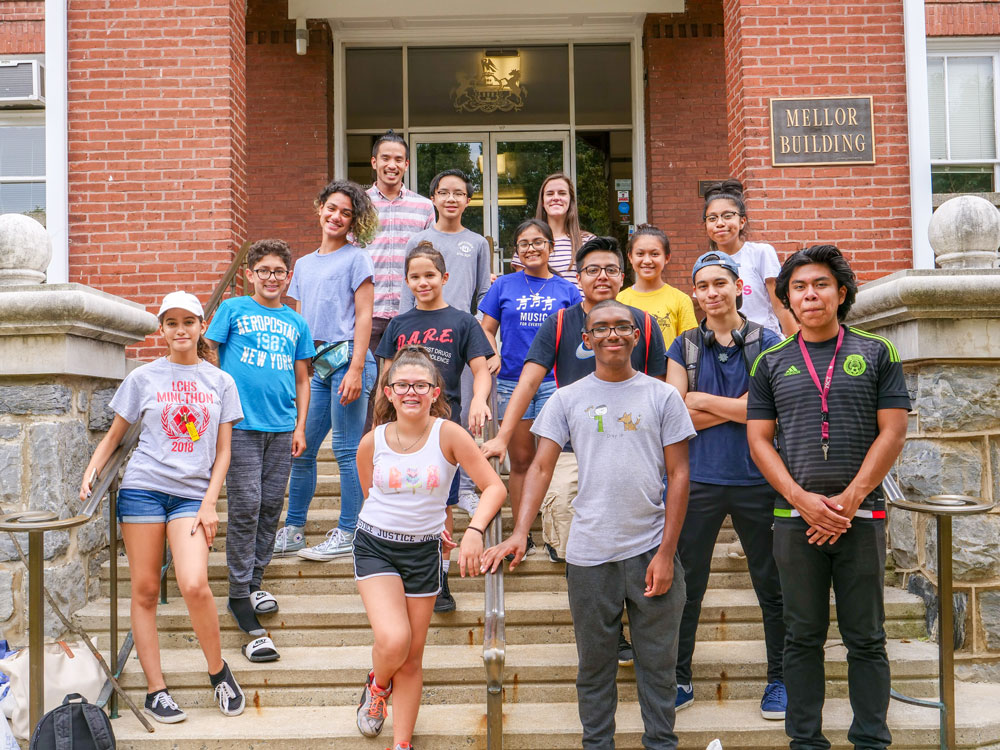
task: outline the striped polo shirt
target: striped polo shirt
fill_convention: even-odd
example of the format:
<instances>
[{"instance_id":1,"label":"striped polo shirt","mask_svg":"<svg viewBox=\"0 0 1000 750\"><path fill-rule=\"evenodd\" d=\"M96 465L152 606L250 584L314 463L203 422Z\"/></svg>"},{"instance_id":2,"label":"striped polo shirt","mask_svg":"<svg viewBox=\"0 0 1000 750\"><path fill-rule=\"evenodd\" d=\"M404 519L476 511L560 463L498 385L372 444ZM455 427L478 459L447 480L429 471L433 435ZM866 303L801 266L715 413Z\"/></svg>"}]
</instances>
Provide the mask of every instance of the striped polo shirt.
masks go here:
<instances>
[{"instance_id":1,"label":"striped polo shirt","mask_svg":"<svg viewBox=\"0 0 1000 750\"><path fill-rule=\"evenodd\" d=\"M390 319L397 315L404 276L405 250L408 240L415 234L431 227L436 219L432 201L403 186L398 196L391 201L374 184L367 192L378 213L380 226L377 236L367 247L374 265L374 298L373 317Z\"/></svg>"},{"instance_id":2,"label":"striped polo shirt","mask_svg":"<svg viewBox=\"0 0 1000 750\"><path fill-rule=\"evenodd\" d=\"M854 328L848 328L835 363L828 400L830 433L828 458L824 460L821 444L821 398L800 350L797 334L762 352L752 366L747 419L777 420L778 450L792 478L806 490L830 497L843 492L859 471L870 447L878 435L877 410L894 408L911 409L898 351L888 339ZM836 337L824 342L806 342L806 348L822 384L836 346ZM857 514L858 518L885 518L885 504L880 484L863 501ZM780 518L798 515L783 496L778 495L774 514Z\"/></svg>"}]
</instances>

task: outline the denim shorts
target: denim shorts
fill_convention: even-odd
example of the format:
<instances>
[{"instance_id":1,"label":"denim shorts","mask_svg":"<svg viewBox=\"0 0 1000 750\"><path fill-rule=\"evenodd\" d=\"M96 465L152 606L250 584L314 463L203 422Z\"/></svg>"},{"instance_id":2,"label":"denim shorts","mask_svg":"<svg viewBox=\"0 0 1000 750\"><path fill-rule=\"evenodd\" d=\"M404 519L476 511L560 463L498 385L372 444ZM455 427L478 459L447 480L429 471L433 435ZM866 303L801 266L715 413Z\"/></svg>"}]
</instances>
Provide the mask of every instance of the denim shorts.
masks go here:
<instances>
[{"instance_id":1,"label":"denim shorts","mask_svg":"<svg viewBox=\"0 0 1000 750\"><path fill-rule=\"evenodd\" d=\"M540 412L542 407L556 389L555 381L542 381L521 419L534 420ZM498 419L502 420L508 404L518 381L497 378L497 403Z\"/></svg>"},{"instance_id":2,"label":"denim shorts","mask_svg":"<svg viewBox=\"0 0 1000 750\"><path fill-rule=\"evenodd\" d=\"M200 509L201 501L172 495L157 491L140 489L120 489L117 498L117 515L119 523L165 523L180 518L195 517Z\"/></svg>"}]
</instances>

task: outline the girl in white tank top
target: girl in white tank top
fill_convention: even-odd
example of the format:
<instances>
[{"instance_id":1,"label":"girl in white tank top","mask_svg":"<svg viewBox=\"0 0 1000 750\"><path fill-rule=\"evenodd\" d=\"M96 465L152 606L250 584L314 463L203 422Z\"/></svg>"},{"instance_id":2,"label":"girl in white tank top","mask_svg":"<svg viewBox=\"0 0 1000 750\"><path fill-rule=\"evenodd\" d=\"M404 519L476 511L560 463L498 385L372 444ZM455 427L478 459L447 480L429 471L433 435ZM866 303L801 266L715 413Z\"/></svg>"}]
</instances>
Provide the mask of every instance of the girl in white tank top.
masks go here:
<instances>
[{"instance_id":1,"label":"girl in white tank top","mask_svg":"<svg viewBox=\"0 0 1000 750\"><path fill-rule=\"evenodd\" d=\"M454 473L460 464L482 491L481 501L462 538L459 556L461 576L480 573L485 528L503 504L507 491L467 431L447 419L449 411L438 370L423 347L411 346L399 350L382 378L372 413L377 427L362 438L356 460L364 499L354 544L356 581L374 634L373 667L368 676L357 715L357 726L364 736L378 736L387 715L387 698L393 694L393 750L412 750L411 740L422 693L422 654L438 588L441 550L456 547L444 526L447 498ZM409 634L405 642L397 636L402 628Z\"/></svg>"}]
</instances>

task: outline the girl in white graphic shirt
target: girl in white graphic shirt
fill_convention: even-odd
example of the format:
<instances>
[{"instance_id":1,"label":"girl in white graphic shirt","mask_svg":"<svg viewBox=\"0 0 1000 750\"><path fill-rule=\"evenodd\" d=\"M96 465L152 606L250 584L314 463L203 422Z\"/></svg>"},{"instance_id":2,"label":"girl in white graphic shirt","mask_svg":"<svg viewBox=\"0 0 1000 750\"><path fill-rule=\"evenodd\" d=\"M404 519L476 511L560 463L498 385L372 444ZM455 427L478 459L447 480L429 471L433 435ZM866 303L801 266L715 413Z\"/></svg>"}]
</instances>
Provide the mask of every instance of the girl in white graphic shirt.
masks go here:
<instances>
[{"instance_id":1,"label":"girl in white graphic shirt","mask_svg":"<svg viewBox=\"0 0 1000 750\"><path fill-rule=\"evenodd\" d=\"M167 691L161 667L156 618L165 537L169 542L173 555L175 573L198 642L204 653L215 698L223 714L231 717L243 713L246 698L221 654L219 622L215 602L208 583L208 552L218 528L217 501L229 465L232 425L244 418L233 378L204 359L208 351L203 308L195 296L179 290L165 296L159 311L160 330L168 350L168 354L129 373L109 404L115 415L112 425L96 449L86 469L80 491L82 501L90 494L92 476L101 471L133 423L141 420L140 441L126 467L117 499L117 511L128 558L132 591L130 616L137 654L148 684L144 711L161 723L176 723L187 718Z\"/></svg>"},{"instance_id":2,"label":"girl in white graphic shirt","mask_svg":"<svg viewBox=\"0 0 1000 750\"><path fill-rule=\"evenodd\" d=\"M383 376L373 410L375 429L364 436L356 454L364 500L354 541L355 578L374 634L373 667L368 675L357 713L357 726L363 735L373 737L380 733L387 714L387 698L393 694L393 750L412 750L411 742L422 690L422 654L440 582L442 546L447 550L455 546L445 529L446 505L452 480L459 463L481 490L483 495L462 539L459 559L462 577L479 573L485 528L499 510L506 496L505 488L466 430L448 419L450 408L442 393L443 379L424 347L408 345L398 351Z\"/></svg>"}]
</instances>

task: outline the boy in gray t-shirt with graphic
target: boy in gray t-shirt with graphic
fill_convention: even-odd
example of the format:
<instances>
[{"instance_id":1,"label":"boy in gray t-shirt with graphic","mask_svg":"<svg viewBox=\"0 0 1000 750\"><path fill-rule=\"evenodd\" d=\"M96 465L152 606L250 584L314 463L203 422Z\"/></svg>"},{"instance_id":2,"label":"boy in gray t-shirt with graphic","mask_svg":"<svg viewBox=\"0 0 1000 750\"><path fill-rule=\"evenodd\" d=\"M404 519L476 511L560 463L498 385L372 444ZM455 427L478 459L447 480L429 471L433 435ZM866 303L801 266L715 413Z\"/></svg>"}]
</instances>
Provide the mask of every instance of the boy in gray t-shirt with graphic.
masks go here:
<instances>
[{"instance_id":1,"label":"boy in gray t-shirt with graphic","mask_svg":"<svg viewBox=\"0 0 1000 750\"><path fill-rule=\"evenodd\" d=\"M676 557L677 542L686 511L688 487L688 440L696 434L683 401L674 387L634 370L629 359L639 336L629 307L610 299L594 305L586 319L583 340L595 352L596 372L553 393L531 428L540 439L536 456L526 476L519 515L511 537L485 553L483 567L496 569L506 554L514 553L513 570L525 554L528 530L538 511L563 444L571 441L579 463L579 487L566 551L568 592L579 658L577 690L584 748L613 746L617 663L615 648L625 601L635 653L639 703L644 723L643 746L651 750L676 750L678 737L674 734L675 670L678 631L685 600L684 576ZM664 503L662 477L670 479Z\"/></svg>"}]
</instances>

